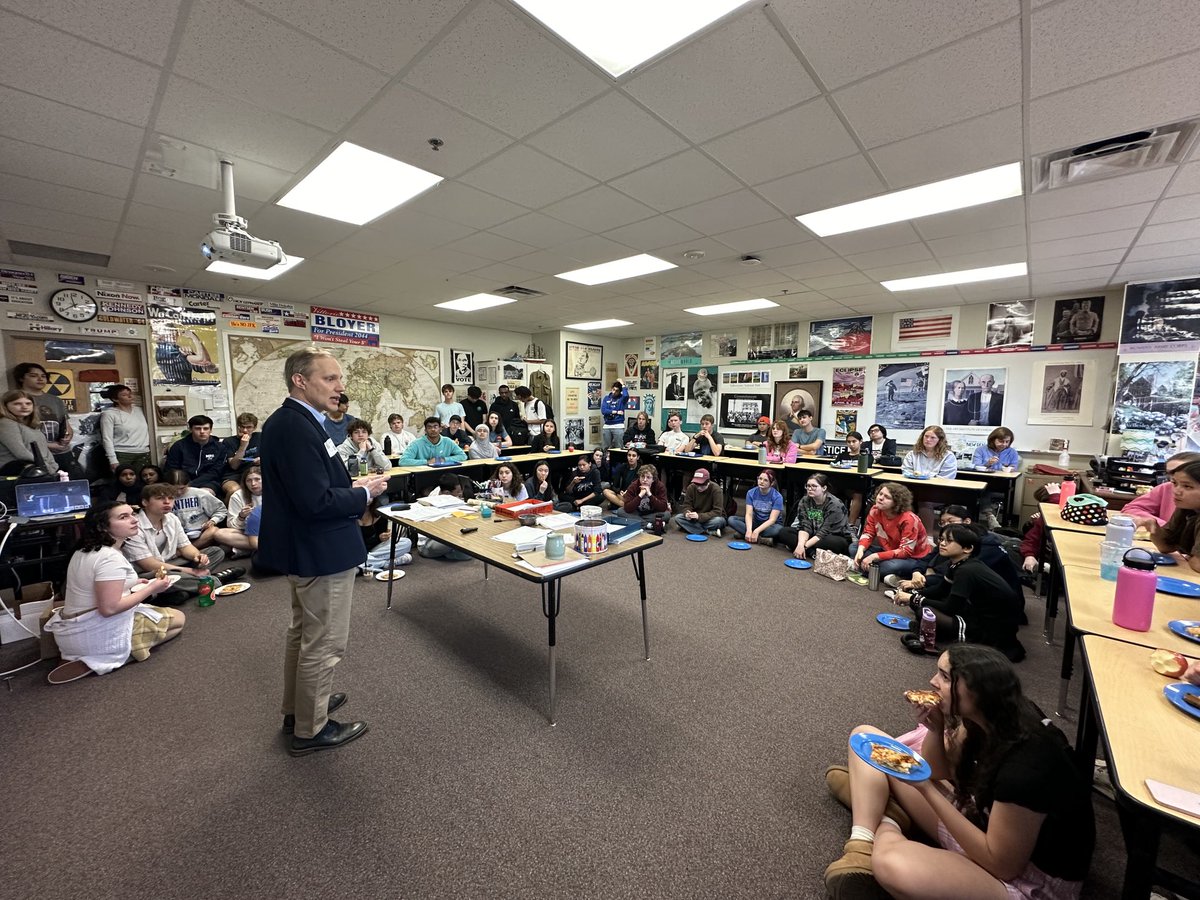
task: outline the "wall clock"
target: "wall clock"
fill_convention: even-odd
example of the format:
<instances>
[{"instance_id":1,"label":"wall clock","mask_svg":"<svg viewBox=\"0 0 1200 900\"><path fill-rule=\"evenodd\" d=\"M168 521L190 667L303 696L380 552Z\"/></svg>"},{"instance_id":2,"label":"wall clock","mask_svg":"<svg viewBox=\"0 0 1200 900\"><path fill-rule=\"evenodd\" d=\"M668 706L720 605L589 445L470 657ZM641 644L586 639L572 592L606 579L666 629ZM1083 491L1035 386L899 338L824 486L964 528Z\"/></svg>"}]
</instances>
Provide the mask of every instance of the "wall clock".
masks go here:
<instances>
[{"instance_id":1,"label":"wall clock","mask_svg":"<svg viewBox=\"0 0 1200 900\"><path fill-rule=\"evenodd\" d=\"M53 312L66 321L78 323L85 322L95 318L98 312L98 305L96 300L86 292L76 289L68 288L56 291L50 298L50 305Z\"/></svg>"}]
</instances>

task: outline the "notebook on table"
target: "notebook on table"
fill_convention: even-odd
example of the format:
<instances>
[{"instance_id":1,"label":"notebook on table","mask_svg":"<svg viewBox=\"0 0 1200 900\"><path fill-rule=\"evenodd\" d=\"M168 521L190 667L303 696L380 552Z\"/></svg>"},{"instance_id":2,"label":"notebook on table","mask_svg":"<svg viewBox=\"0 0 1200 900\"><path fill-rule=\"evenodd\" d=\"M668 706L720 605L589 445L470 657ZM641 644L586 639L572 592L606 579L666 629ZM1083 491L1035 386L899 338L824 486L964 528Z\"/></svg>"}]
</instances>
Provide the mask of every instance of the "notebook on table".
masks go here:
<instances>
[{"instance_id":1,"label":"notebook on table","mask_svg":"<svg viewBox=\"0 0 1200 900\"><path fill-rule=\"evenodd\" d=\"M56 522L74 520L79 513L87 512L91 505L90 485L88 481L83 479L63 482L58 481L22 484L18 483L16 487L17 515L27 520L29 524L52 524Z\"/></svg>"}]
</instances>

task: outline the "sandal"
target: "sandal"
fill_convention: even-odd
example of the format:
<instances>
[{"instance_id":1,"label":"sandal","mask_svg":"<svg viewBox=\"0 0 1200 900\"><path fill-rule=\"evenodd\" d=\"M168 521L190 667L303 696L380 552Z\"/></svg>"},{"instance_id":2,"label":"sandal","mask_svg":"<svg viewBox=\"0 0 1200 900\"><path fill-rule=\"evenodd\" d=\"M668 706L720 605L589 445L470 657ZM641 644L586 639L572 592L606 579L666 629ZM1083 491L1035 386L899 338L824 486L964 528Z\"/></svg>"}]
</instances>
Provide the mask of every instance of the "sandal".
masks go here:
<instances>
[{"instance_id":1,"label":"sandal","mask_svg":"<svg viewBox=\"0 0 1200 900\"><path fill-rule=\"evenodd\" d=\"M80 679L92 674L92 670L81 660L74 660L60 664L48 674L47 679L50 684L63 684Z\"/></svg>"}]
</instances>

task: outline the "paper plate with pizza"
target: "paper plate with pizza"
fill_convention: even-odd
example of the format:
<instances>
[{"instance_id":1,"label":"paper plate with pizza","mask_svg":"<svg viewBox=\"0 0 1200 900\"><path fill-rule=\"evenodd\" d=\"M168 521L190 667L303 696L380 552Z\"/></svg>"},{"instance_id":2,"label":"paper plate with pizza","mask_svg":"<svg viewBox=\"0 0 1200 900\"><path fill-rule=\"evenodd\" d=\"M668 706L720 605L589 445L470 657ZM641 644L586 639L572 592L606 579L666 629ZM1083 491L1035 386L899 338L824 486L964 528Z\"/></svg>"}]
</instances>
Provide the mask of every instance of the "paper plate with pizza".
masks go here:
<instances>
[{"instance_id":1,"label":"paper plate with pizza","mask_svg":"<svg viewBox=\"0 0 1200 900\"><path fill-rule=\"evenodd\" d=\"M909 782L917 782L929 779L932 773L930 766L919 754L893 738L878 734L865 733L851 735L849 744L851 751L866 763L892 777Z\"/></svg>"}]
</instances>

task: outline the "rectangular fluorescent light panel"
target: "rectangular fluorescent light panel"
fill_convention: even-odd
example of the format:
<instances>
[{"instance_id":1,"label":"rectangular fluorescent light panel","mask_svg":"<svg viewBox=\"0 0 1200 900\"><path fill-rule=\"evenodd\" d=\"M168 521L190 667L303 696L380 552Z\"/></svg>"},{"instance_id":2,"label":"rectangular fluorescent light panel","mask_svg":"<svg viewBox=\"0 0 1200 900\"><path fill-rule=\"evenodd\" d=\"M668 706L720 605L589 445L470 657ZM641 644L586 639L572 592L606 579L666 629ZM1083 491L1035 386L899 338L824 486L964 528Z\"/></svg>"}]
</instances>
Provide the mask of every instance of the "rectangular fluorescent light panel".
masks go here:
<instances>
[{"instance_id":1,"label":"rectangular fluorescent light panel","mask_svg":"<svg viewBox=\"0 0 1200 900\"><path fill-rule=\"evenodd\" d=\"M761 298L693 308L685 308L685 312L703 316L718 315L777 307L777 303Z\"/></svg>"},{"instance_id":2,"label":"rectangular fluorescent light panel","mask_svg":"<svg viewBox=\"0 0 1200 900\"><path fill-rule=\"evenodd\" d=\"M1023 276L1027 274L1027 263L1019 263L907 278L881 282L882 286L893 292L979 282Z\"/></svg>"},{"instance_id":3,"label":"rectangular fluorescent light panel","mask_svg":"<svg viewBox=\"0 0 1200 900\"><path fill-rule=\"evenodd\" d=\"M303 262L304 258L293 256L287 256L284 260L272 267L264 269L241 265L219 260L213 261L206 267L206 271L218 274L232 275L239 278L247 278L261 280L272 280L287 271L295 268Z\"/></svg>"},{"instance_id":4,"label":"rectangular fluorescent light panel","mask_svg":"<svg viewBox=\"0 0 1200 900\"><path fill-rule=\"evenodd\" d=\"M466 312L476 311L516 302L515 298L511 298L485 293L481 293L434 305L437 307Z\"/></svg>"},{"instance_id":5,"label":"rectangular fluorescent light panel","mask_svg":"<svg viewBox=\"0 0 1200 900\"><path fill-rule=\"evenodd\" d=\"M634 323L623 320L615 319L607 319L569 325L564 326L565 329L570 330L588 331L606 328L612 328L632 325Z\"/></svg>"},{"instance_id":6,"label":"rectangular fluorescent light panel","mask_svg":"<svg viewBox=\"0 0 1200 900\"><path fill-rule=\"evenodd\" d=\"M521 7L564 40L615 78L666 50L745 3L745 0L615 0L571 0L513 0Z\"/></svg>"},{"instance_id":7,"label":"rectangular fluorescent light panel","mask_svg":"<svg viewBox=\"0 0 1200 900\"><path fill-rule=\"evenodd\" d=\"M973 206L1018 196L1022 193L1021 163L1016 162L949 179L803 215L796 217L800 223L821 237L840 234Z\"/></svg>"},{"instance_id":8,"label":"rectangular fluorescent light panel","mask_svg":"<svg viewBox=\"0 0 1200 900\"><path fill-rule=\"evenodd\" d=\"M646 254L641 254L601 264L562 273L554 276L589 286L612 282L675 268L673 264Z\"/></svg>"},{"instance_id":9,"label":"rectangular fluorescent light panel","mask_svg":"<svg viewBox=\"0 0 1200 900\"><path fill-rule=\"evenodd\" d=\"M443 180L441 176L435 175L387 156L344 141L307 176L278 201L278 205L358 225L371 221L418 195Z\"/></svg>"}]
</instances>

